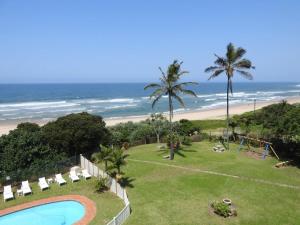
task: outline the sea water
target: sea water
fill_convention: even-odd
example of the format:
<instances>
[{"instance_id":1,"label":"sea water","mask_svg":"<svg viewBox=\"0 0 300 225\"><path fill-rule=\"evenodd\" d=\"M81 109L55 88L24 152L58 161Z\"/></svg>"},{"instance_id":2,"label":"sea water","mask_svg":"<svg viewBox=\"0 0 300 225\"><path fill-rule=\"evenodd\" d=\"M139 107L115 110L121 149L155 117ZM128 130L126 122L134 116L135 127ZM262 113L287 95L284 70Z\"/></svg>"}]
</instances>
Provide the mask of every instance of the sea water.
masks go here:
<instances>
[{"instance_id":1,"label":"sea water","mask_svg":"<svg viewBox=\"0 0 300 225\"><path fill-rule=\"evenodd\" d=\"M145 115L155 112L165 112L168 110L167 105L167 99L165 95L153 110L149 98L150 91L144 91L145 83L111 83L109 84L0 84L0 122L14 120L48 120L72 113L87 112L109 118ZM233 94L230 98L230 105L243 104L253 104L254 100L261 101L279 100L294 96L300 96L300 83L264 83L248 82L246 83L234 83ZM175 113L180 112L214 108L221 107L226 105L226 83L207 82L201 84L193 89L199 97L183 96L186 106L184 109L178 104L175 105Z\"/></svg>"}]
</instances>

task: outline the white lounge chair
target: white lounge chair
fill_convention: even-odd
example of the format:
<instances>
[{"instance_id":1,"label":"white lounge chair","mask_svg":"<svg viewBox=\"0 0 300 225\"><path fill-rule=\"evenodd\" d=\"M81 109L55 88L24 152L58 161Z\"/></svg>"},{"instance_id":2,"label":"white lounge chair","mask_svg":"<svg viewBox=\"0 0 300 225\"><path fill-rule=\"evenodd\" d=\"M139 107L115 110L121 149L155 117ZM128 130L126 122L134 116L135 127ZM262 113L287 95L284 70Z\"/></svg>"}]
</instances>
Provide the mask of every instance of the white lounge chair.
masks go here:
<instances>
[{"instance_id":1,"label":"white lounge chair","mask_svg":"<svg viewBox=\"0 0 300 225\"><path fill-rule=\"evenodd\" d=\"M79 181L80 180L75 171L70 171L69 178L73 181L71 182Z\"/></svg>"},{"instance_id":2,"label":"white lounge chair","mask_svg":"<svg viewBox=\"0 0 300 225\"><path fill-rule=\"evenodd\" d=\"M11 199L15 198L14 197L12 190L11 185L6 185L8 186L4 186L3 197L4 197L4 201Z\"/></svg>"},{"instance_id":3,"label":"white lounge chair","mask_svg":"<svg viewBox=\"0 0 300 225\"><path fill-rule=\"evenodd\" d=\"M82 176L86 179L91 178L91 176L85 168L83 171L82 169Z\"/></svg>"},{"instance_id":4,"label":"white lounge chair","mask_svg":"<svg viewBox=\"0 0 300 225\"><path fill-rule=\"evenodd\" d=\"M32 194L32 191L29 184L28 180L26 181L22 181L21 189L24 196L27 194Z\"/></svg>"},{"instance_id":5,"label":"white lounge chair","mask_svg":"<svg viewBox=\"0 0 300 225\"><path fill-rule=\"evenodd\" d=\"M64 178L63 178L61 174L56 174L55 177L55 181L60 185L67 183L66 182Z\"/></svg>"},{"instance_id":6,"label":"white lounge chair","mask_svg":"<svg viewBox=\"0 0 300 225\"><path fill-rule=\"evenodd\" d=\"M46 181L45 177L41 177L43 178L39 178L38 184L41 190L43 191L44 189L48 189L49 187L48 183Z\"/></svg>"}]
</instances>

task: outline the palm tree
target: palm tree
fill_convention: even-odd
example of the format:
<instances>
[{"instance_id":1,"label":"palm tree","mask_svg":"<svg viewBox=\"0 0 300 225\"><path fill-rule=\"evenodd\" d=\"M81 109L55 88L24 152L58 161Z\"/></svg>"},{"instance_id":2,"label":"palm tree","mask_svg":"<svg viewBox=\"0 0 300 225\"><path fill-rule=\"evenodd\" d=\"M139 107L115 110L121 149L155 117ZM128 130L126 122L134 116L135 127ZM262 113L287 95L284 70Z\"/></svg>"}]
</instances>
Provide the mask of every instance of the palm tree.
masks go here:
<instances>
[{"instance_id":1,"label":"palm tree","mask_svg":"<svg viewBox=\"0 0 300 225\"><path fill-rule=\"evenodd\" d=\"M232 79L235 72L239 74L245 78L251 80L253 79L253 76L247 71L254 68L251 61L242 57L246 54L246 50L240 47L239 48L235 48L235 46L231 43L230 42L227 46L227 52L225 57L221 57L215 54L217 58L214 62L215 66L211 66L205 69L205 72L212 73L210 77L209 76L209 80L214 78L217 77L224 72L226 72L225 73L227 77L227 147L229 150L229 95L229 91L232 95Z\"/></svg>"},{"instance_id":2,"label":"palm tree","mask_svg":"<svg viewBox=\"0 0 300 225\"><path fill-rule=\"evenodd\" d=\"M108 165L107 165L110 160L112 156L112 151L113 151L112 149L107 147L101 146L101 151L96 153L96 154L93 155L93 159L97 161L95 162L104 162L105 167L105 171L109 170L108 169Z\"/></svg>"},{"instance_id":3,"label":"palm tree","mask_svg":"<svg viewBox=\"0 0 300 225\"><path fill-rule=\"evenodd\" d=\"M197 97L195 93L191 90L186 89L185 87L192 84L199 84L195 82L179 82L182 75L188 74L188 71L181 70L181 66L183 62L179 62L175 59L172 64L169 65L166 74L159 66L159 69L162 75L160 78L160 83L152 83L144 87L145 90L149 88L155 88L155 89L150 96L151 99L153 99L152 104L152 109L160 99L164 96L168 97L169 118L170 128L170 136L173 137L173 131L172 122L174 106L173 103L175 99L181 106L185 107L183 99L178 94L184 94L191 95ZM170 154L170 160L173 160L174 156L174 150L173 141L171 137Z\"/></svg>"},{"instance_id":4,"label":"palm tree","mask_svg":"<svg viewBox=\"0 0 300 225\"><path fill-rule=\"evenodd\" d=\"M120 176L121 174L121 166L122 166L126 165L126 161L125 159L129 156L128 154L124 154L124 151L121 149L115 149L117 150L113 150L111 156L109 160L112 164L112 168L115 169L117 169L117 176Z\"/></svg>"}]
</instances>

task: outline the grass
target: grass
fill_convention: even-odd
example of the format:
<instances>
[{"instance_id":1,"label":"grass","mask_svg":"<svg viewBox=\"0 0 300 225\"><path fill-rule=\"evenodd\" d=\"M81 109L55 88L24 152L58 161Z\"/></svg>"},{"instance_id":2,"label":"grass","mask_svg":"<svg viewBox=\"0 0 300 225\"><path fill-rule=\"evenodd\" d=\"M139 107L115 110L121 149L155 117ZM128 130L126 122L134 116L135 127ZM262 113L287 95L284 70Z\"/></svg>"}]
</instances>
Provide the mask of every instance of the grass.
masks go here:
<instances>
[{"instance_id":1,"label":"grass","mask_svg":"<svg viewBox=\"0 0 300 225\"><path fill-rule=\"evenodd\" d=\"M252 180L240 179L203 173L198 171L171 167L169 165L220 172L249 178L262 179L270 182L294 185L300 187L300 170L292 167L278 169L274 168L275 159L257 160L247 156L242 152L236 153L237 145L231 145L231 151L222 153L216 153L211 150L215 143L201 142L188 147L184 147L175 157L174 161L164 160L163 156L169 153L165 150L159 150L156 144L139 146L132 148L128 151L130 155L127 166L123 169L131 185L127 189L132 208L132 214L125 223L130 225L147 224L163 225L170 224L174 225L203 224L207 225L226 224L272 225L277 224L294 225L300 222L300 213L298 209L300 204L300 190L256 182ZM231 199L237 208L238 216L225 219L213 214L208 205L215 200L221 200L226 197ZM131 160L145 160L161 164L145 163Z\"/></svg>"},{"instance_id":2,"label":"grass","mask_svg":"<svg viewBox=\"0 0 300 225\"><path fill-rule=\"evenodd\" d=\"M11 200L4 203L3 200L0 204L0 210L8 207L13 206L24 203L53 196L72 194L82 195L87 197L92 200L96 203L97 211L96 217L94 219L90 224L93 225L105 224L110 221L113 217L119 213L119 212L124 206L122 202L118 197L113 194L109 192L99 193L95 192L96 179L81 180L78 182L72 183L65 175L64 179L65 178L68 183L65 185L59 186L55 183L50 185L50 189L41 191L37 183L31 183L33 194L24 196L17 197L17 195L15 200Z\"/></svg>"},{"instance_id":3,"label":"grass","mask_svg":"<svg viewBox=\"0 0 300 225\"><path fill-rule=\"evenodd\" d=\"M226 127L226 120L192 120L193 125L201 128L201 130L214 130L219 128L223 128Z\"/></svg>"}]
</instances>

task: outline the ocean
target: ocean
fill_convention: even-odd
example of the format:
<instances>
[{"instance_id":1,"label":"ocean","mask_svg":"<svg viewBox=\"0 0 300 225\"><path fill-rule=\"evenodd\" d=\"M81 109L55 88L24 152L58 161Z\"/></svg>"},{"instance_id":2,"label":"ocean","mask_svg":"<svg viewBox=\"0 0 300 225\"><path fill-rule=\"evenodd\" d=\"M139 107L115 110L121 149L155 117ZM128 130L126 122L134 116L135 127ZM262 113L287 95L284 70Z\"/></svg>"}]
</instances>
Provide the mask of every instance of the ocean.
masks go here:
<instances>
[{"instance_id":1,"label":"ocean","mask_svg":"<svg viewBox=\"0 0 300 225\"><path fill-rule=\"evenodd\" d=\"M128 116L137 116L146 115L155 112L167 112L167 98L163 98L153 110L148 96L150 92L143 89L146 84L140 83L110 83L108 84L0 84L0 121L21 120L27 121L34 120L49 120L72 113L85 112L102 116L105 118L120 118ZM234 93L230 98L230 104L233 105L247 103L251 103L255 100L259 102L279 99L283 99L287 97L300 96L300 83L264 83L248 82L246 83L234 83L233 89ZM226 83L205 82L193 89L197 93L198 97L183 97L187 107L185 109L176 104L175 113L189 111L214 108L221 107L226 105Z\"/></svg>"}]
</instances>

